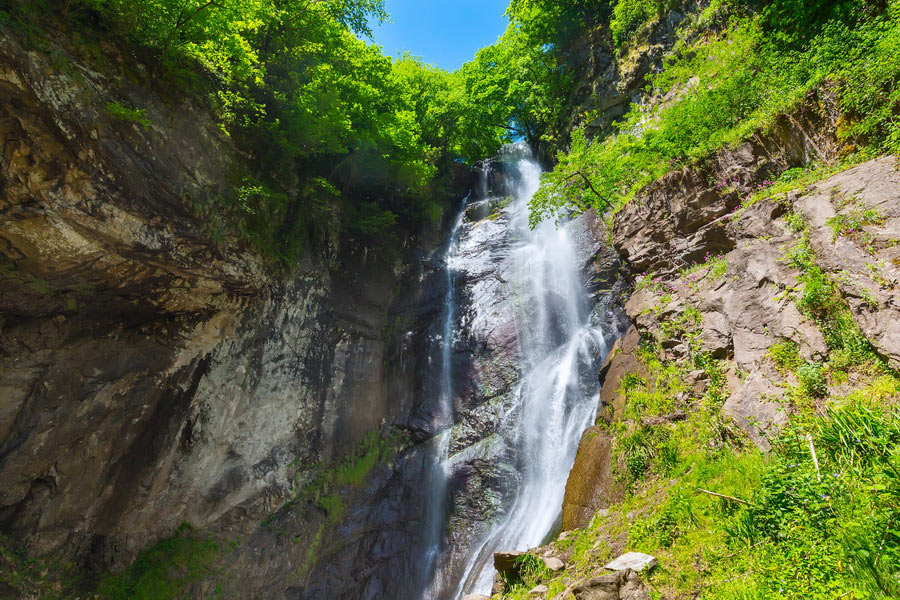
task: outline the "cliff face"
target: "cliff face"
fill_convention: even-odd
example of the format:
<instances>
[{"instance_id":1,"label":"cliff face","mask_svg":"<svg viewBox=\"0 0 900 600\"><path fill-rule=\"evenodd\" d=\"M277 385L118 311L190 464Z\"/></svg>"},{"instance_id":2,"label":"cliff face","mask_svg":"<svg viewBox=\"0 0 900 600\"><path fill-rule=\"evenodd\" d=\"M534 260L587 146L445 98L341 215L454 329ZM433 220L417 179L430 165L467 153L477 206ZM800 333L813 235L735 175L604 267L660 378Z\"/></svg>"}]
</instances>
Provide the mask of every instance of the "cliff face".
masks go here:
<instances>
[{"instance_id":1,"label":"cliff face","mask_svg":"<svg viewBox=\"0 0 900 600\"><path fill-rule=\"evenodd\" d=\"M153 77L110 45L104 57L83 58L50 40L45 47L28 49L6 31L0 38L0 128L3 154L0 181L0 528L32 555L67 555L96 572L124 566L145 546L170 535L182 521L209 530L222 540L240 541L254 558L233 598L262 589L280 590L305 579L306 574L285 575L305 561L306 548L289 540L324 536L326 547L341 540L318 530L338 526L310 501L281 520L294 522L292 532L254 534L262 520L295 496L317 465L336 461L367 435L393 424L418 431L414 417L425 352L406 335L428 321L439 292L427 284L429 242L410 235L383 251L343 242L306 257L293 278L277 277L227 233L212 206L229 193L229 177L241 158L202 107L132 82ZM111 102L143 108L148 126L112 115ZM390 491L393 471L382 466L363 501ZM250 561L242 553L226 560ZM259 557L280 544L282 551Z\"/></svg>"},{"instance_id":2,"label":"cliff face","mask_svg":"<svg viewBox=\"0 0 900 600\"><path fill-rule=\"evenodd\" d=\"M899 366L894 289L898 280L896 240L900 185L894 156L865 163L816 183L751 202L746 201L789 169L814 162L828 163L838 157L834 125L838 117L826 90L809 97L797 111L780 118L768 132L717 156L705 167L670 173L616 215L612 240L639 283L625 306L633 327L604 367L601 401L607 422L622 421L627 397L621 386L628 375L646 377L647 369L635 354L640 341L663 347L663 360L683 361L699 350L724 361L727 397L721 411L765 451L790 415L787 387L797 383L772 360L770 348L782 342L795 344L802 359L822 363L830 353L828 335L798 304L802 272L789 258L791 250L807 238L817 264L834 279L860 331L895 370ZM615 460L609 446L616 441L603 427L586 432L567 489L565 527L585 526L596 511L621 498L621 491L609 474ZM684 407L666 418L683 418L692 397L700 397L711 383L701 370L694 372L683 398ZM836 219L869 210L880 216L856 232L835 229ZM853 388L853 380L829 392L844 393Z\"/></svg>"},{"instance_id":3,"label":"cliff face","mask_svg":"<svg viewBox=\"0 0 900 600\"><path fill-rule=\"evenodd\" d=\"M842 120L830 88L818 89L749 140L690 167L674 171L647 187L612 217L610 238L633 285L624 308L631 326L611 352L599 374L601 385L598 422L584 432L566 487L561 535L553 542L528 552L540 567L530 574L504 565L506 580L496 579L494 591L550 598L625 597L604 565L628 551L652 552L664 567L641 575L661 597L685 598L714 593L730 568L741 577L766 577L756 562L728 563L743 552L756 559L758 545L774 543L764 538L744 548L734 530L736 506L762 514L774 509L751 506L801 468L808 468L809 482L841 478L843 466L827 453L823 431L843 417L840 410L892 414L900 395L896 293L900 275L900 160L892 155L845 165L837 135ZM796 478L786 496L808 504ZM816 492L832 512L837 492ZM638 582L635 597L650 598L650 587ZM516 555L498 554L497 565ZM796 527L797 515L793 513L787 526ZM865 515L880 510L866 504ZM798 560L808 570L808 554Z\"/></svg>"}]
</instances>

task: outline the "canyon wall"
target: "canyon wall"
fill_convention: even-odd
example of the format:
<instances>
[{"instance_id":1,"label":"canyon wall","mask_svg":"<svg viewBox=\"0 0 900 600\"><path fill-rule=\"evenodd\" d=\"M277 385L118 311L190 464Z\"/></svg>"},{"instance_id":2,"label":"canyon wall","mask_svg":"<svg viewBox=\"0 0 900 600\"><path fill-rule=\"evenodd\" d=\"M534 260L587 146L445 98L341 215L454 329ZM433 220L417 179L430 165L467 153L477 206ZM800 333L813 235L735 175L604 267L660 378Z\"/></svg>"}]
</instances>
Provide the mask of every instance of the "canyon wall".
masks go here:
<instances>
[{"instance_id":1,"label":"canyon wall","mask_svg":"<svg viewBox=\"0 0 900 600\"><path fill-rule=\"evenodd\" d=\"M220 558L223 570L245 569L229 586L229 597L256 597L304 587L311 568L332 547L347 549L349 535L360 547L351 562L379 564L408 549L382 542L392 532L404 539L415 526L416 501L394 498L390 506L407 506L410 514L334 515L323 509L319 497L297 497L330 465L337 465L373 435L392 439L390 456L367 476L368 485L348 484L348 505L377 506L379 496L404 493L397 464L415 463L422 453L413 446L431 435L426 393L418 389L429 373L424 331L434 319L441 296L431 258L441 232L411 232L378 248L335 236L312 245L290 275L260 259L231 233L219 212L244 159L209 116L208 109L171 91L141 83L156 80L149 68L105 42L105 56L87 56L52 36L38 47L5 30L0 38L0 192L0 530L30 555L68 557L93 575L127 566L142 549L173 534L183 521L236 549ZM330 585L361 595L373 570ZM146 123L121 118L110 104L142 107ZM470 186L463 172L456 187L461 196ZM194 589L195 598L210 592L210 584ZM333 532L345 522L345 538Z\"/></svg>"}]
</instances>

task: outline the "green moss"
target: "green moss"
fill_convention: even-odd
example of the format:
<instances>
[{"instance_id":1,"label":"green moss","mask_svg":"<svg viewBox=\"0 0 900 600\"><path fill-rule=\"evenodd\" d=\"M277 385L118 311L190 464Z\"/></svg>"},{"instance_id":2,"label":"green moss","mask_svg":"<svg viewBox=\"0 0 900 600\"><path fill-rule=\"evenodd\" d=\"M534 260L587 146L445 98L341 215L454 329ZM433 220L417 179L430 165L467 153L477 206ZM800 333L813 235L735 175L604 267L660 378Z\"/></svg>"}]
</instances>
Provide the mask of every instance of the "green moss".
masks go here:
<instances>
[{"instance_id":1,"label":"green moss","mask_svg":"<svg viewBox=\"0 0 900 600\"><path fill-rule=\"evenodd\" d=\"M100 598L108 600L171 600L191 597L190 588L194 583L216 577L215 563L223 551L221 544L200 535L189 525L185 523L178 528L173 536L161 541L141 553L136 561L125 571L104 576L98 585L97 593Z\"/></svg>"},{"instance_id":2,"label":"green moss","mask_svg":"<svg viewBox=\"0 0 900 600\"><path fill-rule=\"evenodd\" d=\"M0 588L4 598L39 598L43 600L70 600L73 596L72 590L82 587L85 574L71 563L59 560L52 556L36 557L27 555L23 546L17 544L10 538L0 535Z\"/></svg>"}]
</instances>

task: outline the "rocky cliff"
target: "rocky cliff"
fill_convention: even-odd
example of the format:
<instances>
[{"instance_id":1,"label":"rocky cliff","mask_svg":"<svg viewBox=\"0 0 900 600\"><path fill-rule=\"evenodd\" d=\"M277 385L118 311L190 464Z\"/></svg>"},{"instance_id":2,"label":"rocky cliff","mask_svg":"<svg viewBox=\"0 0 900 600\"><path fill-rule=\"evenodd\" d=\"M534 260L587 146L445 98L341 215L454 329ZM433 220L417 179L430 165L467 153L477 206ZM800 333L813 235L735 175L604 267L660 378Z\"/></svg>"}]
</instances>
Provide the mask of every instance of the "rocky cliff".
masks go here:
<instances>
[{"instance_id":1,"label":"rocky cliff","mask_svg":"<svg viewBox=\"0 0 900 600\"><path fill-rule=\"evenodd\" d=\"M602 397L607 421L622 420L626 407L621 382L630 375L646 376L646 369L635 355L640 339L661 345L664 360L686 360L697 348L724 362L727 400L721 409L764 451L789 416L784 407L786 380L768 349L787 340L796 345L803 360L822 361L829 355L828 333L797 306L802 267L789 261L790 250L807 239L817 264L838 281L838 288L862 334L893 367L898 368L894 285L898 280L895 244L900 193L896 158L888 157L868 162L815 183L778 193L765 193L782 172L815 161L837 161L834 122L838 119L826 91L810 97L799 110L780 119L770 132L716 157L706 169L690 169L670 174L616 216L612 242L627 261L639 283L625 306L633 327L605 366ZM620 496L610 478L609 434L593 430L584 437L567 496L572 511L567 526L585 525L597 510ZM702 370L696 370L682 398L685 403L666 418L682 418L692 396L701 397L710 383ZM875 223L861 224L856 232L834 229L840 217L850 218L868 210L880 215ZM846 392L848 382L832 392Z\"/></svg>"},{"instance_id":2,"label":"rocky cliff","mask_svg":"<svg viewBox=\"0 0 900 600\"><path fill-rule=\"evenodd\" d=\"M441 296L429 258L439 233L409 234L388 247L372 248L343 238L313 247L289 277L249 252L217 212L243 159L201 105L153 84L153 70L107 43L94 56L71 46L64 35L26 44L5 29L0 38L0 191L0 530L27 555L72 559L90 576L125 567L145 548L170 535L185 521L222 545L213 561L221 571L241 574L194 586L192 597L205 597L217 584L231 597L298 597L320 577L336 597L373 596L399 578L382 566L405 564L398 556L413 549L419 499L406 497L422 460L413 443L429 437L425 395L416 387L428 380L427 351L418 335L432 320ZM327 554L333 564L366 564L366 570L316 576L314 566ZM115 106L142 106L141 120L115 110ZM322 499L339 497L342 510ZM343 467L353 476L328 475Z\"/></svg>"},{"instance_id":3,"label":"rocky cliff","mask_svg":"<svg viewBox=\"0 0 900 600\"><path fill-rule=\"evenodd\" d=\"M543 582L530 597L592 598L585 585L608 570L601 565L625 551L661 546L667 566L650 581L663 597L689 597L684 581L702 581L714 567L708 562L709 549L690 547L688 558L667 549L686 531L702 527L696 502L683 499L697 493L698 467L679 467L687 452L714 455L724 449L755 447L763 454L771 451L790 420L828 414L828 399L876 398L889 404L898 399L895 375L898 368L897 287L900 276L900 163L894 155L843 165L836 133L842 119L828 87L810 94L799 106L744 143L722 151L700 165L674 171L647 188L611 219L611 239L634 283L625 310L632 326L612 351L601 372L600 417L582 436L575 464L569 476L563 510L563 535L550 545L531 551L543 561L561 559L563 567L524 577L526 588ZM517 576L508 574L494 590L516 590ZM709 509L719 517L731 510L727 504ZM752 489L737 489L733 493L745 499ZM687 516L678 512L678 502L688 503Z\"/></svg>"}]
</instances>

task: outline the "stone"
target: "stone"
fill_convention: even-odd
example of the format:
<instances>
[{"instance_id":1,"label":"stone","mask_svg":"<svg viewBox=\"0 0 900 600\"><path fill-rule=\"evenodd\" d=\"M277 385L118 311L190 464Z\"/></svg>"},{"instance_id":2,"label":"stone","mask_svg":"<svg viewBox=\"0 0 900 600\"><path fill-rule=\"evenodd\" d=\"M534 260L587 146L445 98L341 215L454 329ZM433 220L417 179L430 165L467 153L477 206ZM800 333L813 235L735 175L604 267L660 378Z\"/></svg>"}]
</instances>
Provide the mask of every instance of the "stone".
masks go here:
<instances>
[{"instance_id":1,"label":"stone","mask_svg":"<svg viewBox=\"0 0 900 600\"><path fill-rule=\"evenodd\" d=\"M652 569L658 564L658 560L654 557L650 555L638 552L629 552L620 556L603 567L609 570L620 571L630 569L639 572L645 569Z\"/></svg>"},{"instance_id":2,"label":"stone","mask_svg":"<svg viewBox=\"0 0 900 600\"><path fill-rule=\"evenodd\" d=\"M650 600L649 590L634 570L626 569L613 574L593 578L579 584L571 590L576 600Z\"/></svg>"},{"instance_id":3,"label":"stone","mask_svg":"<svg viewBox=\"0 0 900 600\"><path fill-rule=\"evenodd\" d=\"M817 92L812 94L790 115L777 118L767 132L740 146L721 152L705 167L694 167L672 172L647 187L641 197L623 207L616 215L612 229L613 243L636 272L669 276L675 274L685 266L703 261L707 254L728 253L736 247L736 237L728 216L740 203L741 197L753 191L755 185L767 177L774 169L783 170L791 166L808 162L810 155L826 161L836 155L839 149L830 114L824 116L820 106L830 100ZM741 174L736 184L737 189L722 191L715 186L717 181L736 179L734 174Z\"/></svg>"},{"instance_id":4,"label":"stone","mask_svg":"<svg viewBox=\"0 0 900 600\"><path fill-rule=\"evenodd\" d=\"M757 370L749 374L743 382L738 383L738 387L731 392L723 407L722 412L729 417L747 434L757 447L767 452L771 447L770 440L775 438L788 419L787 411L780 401L783 391L761 372Z\"/></svg>"},{"instance_id":5,"label":"stone","mask_svg":"<svg viewBox=\"0 0 900 600\"><path fill-rule=\"evenodd\" d=\"M612 462L612 438L607 430L599 426L592 426L583 433L576 455L575 461L568 477L563 504L563 529L572 529L586 526L599 508L606 507L618 497L618 487L611 471Z\"/></svg>"},{"instance_id":6,"label":"stone","mask_svg":"<svg viewBox=\"0 0 900 600\"><path fill-rule=\"evenodd\" d=\"M556 557L550 557L544 559L545 566L552 572L557 572L565 568L563 561Z\"/></svg>"},{"instance_id":7,"label":"stone","mask_svg":"<svg viewBox=\"0 0 900 600\"><path fill-rule=\"evenodd\" d=\"M542 596L547 593L548 589L547 585L540 584L529 590L529 595L536 596Z\"/></svg>"},{"instance_id":8,"label":"stone","mask_svg":"<svg viewBox=\"0 0 900 600\"><path fill-rule=\"evenodd\" d=\"M398 598L397 586L409 585L397 571L422 557L412 556L423 502L413 447L392 466L377 465L347 504L341 523L325 522L319 510L277 511L289 497L293 476L306 476L320 464L336 464L386 421L404 426L413 404L422 404L419 382L428 370L428 326L440 309L445 276L427 265L439 232L403 232L376 252L335 233L317 249L310 243L292 275L276 273L217 216L217 199L229 197L244 159L205 108L188 96L174 96L135 72L137 58L104 41L104 52L70 54L59 35L47 40L47 53L31 51L10 27L0 28L0 337L0 509L3 533L37 555L48 555L94 574L125 567L146 547L168 537L186 520L213 538L241 539L240 551L222 557L229 572L241 573L222 590L222 597ZM140 105L154 124L147 131L109 115L107 104L118 100ZM311 567L299 587L295 570L318 535L334 551ZM196 582L191 597L210 598L210 582ZM271 515L272 530L258 526Z\"/></svg>"},{"instance_id":9,"label":"stone","mask_svg":"<svg viewBox=\"0 0 900 600\"><path fill-rule=\"evenodd\" d=\"M900 237L900 173L897 169L897 156L886 156L862 164L837 174L817 184L812 191L798 198L794 204L809 224L810 242L820 266L831 274L851 306L853 316L862 331L877 350L895 369L900 367L900 304L897 300L897 287L900 283L900 247L896 242ZM837 216L871 209L881 217L881 223L863 226L863 233L838 235L828 223Z\"/></svg>"},{"instance_id":10,"label":"stone","mask_svg":"<svg viewBox=\"0 0 900 600\"><path fill-rule=\"evenodd\" d=\"M525 554L524 552L513 551L509 552L497 552L493 554L494 567L498 572L499 574L508 576L515 575L518 571L518 559Z\"/></svg>"},{"instance_id":11,"label":"stone","mask_svg":"<svg viewBox=\"0 0 900 600\"><path fill-rule=\"evenodd\" d=\"M485 595L477 594L468 594L463 597L463 600L490 600L490 597Z\"/></svg>"},{"instance_id":12,"label":"stone","mask_svg":"<svg viewBox=\"0 0 900 600\"><path fill-rule=\"evenodd\" d=\"M700 337L704 349L708 351L713 357L718 359L725 358L733 352L733 346L731 332L731 325L728 319L724 315L719 312L709 312L702 315L702 326Z\"/></svg>"}]
</instances>

